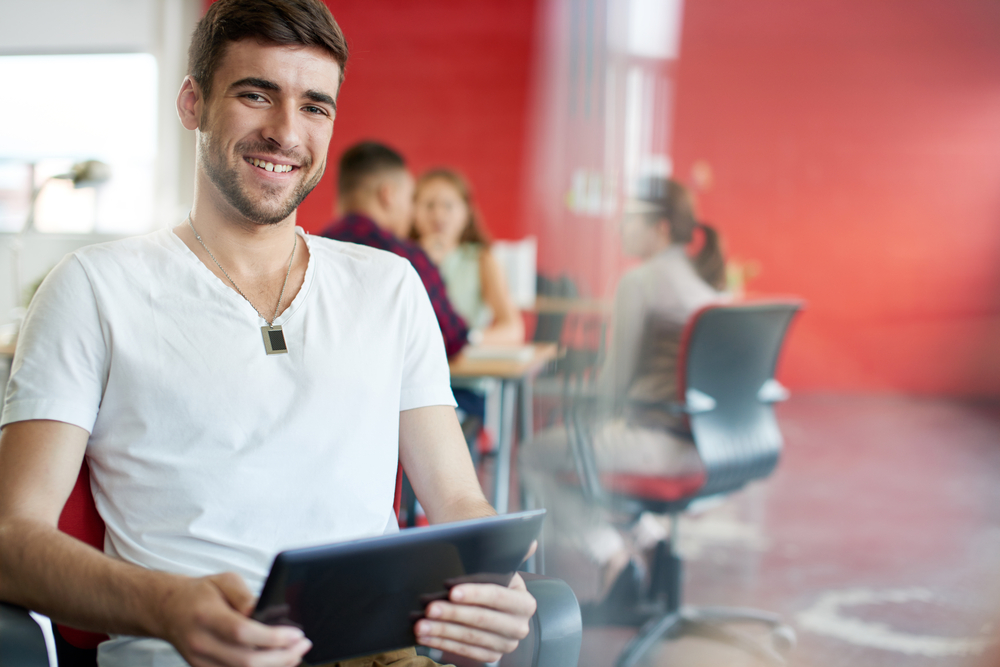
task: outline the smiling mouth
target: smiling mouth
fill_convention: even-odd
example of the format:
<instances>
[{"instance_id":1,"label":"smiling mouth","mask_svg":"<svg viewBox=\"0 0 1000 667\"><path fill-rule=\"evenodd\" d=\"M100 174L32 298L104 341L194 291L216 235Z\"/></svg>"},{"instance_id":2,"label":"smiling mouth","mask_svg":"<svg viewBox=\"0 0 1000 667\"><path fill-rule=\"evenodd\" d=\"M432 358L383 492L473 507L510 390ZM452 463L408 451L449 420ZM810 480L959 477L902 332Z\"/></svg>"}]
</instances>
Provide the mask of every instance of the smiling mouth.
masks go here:
<instances>
[{"instance_id":1,"label":"smiling mouth","mask_svg":"<svg viewBox=\"0 0 1000 667\"><path fill-rule=\"evenodd\" d=\"M277 164L255 158L245 158L246 162L258 168L271 172L279 172L277 173L289 172L296 168L293 165Z\"/></svg>"}]
</instances>

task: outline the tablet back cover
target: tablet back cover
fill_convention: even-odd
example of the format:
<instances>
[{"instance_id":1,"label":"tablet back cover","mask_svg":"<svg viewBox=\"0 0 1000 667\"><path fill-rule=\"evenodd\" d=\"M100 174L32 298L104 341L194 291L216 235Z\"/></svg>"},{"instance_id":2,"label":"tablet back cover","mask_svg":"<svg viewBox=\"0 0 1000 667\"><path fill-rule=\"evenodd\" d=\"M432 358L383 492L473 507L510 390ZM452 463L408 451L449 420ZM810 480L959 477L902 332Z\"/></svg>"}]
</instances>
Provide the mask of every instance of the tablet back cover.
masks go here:
<instances>
[{"instance_id":1,"label":"tablet back cover","mask_svg":"<svg viewBox=\"0 0 1000 667\"><path fill-rule=\"evenodd\" d=\"M327 546L281 552L275 561L253 616L264 623L293 625L302 628L314 646L304 658L311 665L412 646L417 642L412 629L429 601L446 598L448 588L458 583L479 581L506 585L540 531L544 510L402 531L397 534Z\"/></svg>"}]
</instances>

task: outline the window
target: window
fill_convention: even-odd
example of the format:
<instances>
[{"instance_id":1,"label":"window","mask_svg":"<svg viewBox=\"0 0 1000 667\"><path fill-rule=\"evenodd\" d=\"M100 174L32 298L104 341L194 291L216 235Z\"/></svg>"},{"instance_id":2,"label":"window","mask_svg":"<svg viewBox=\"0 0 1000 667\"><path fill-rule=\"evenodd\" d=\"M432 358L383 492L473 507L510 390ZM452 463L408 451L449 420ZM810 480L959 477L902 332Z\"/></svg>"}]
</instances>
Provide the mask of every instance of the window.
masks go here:
<instances>
[{"instance_id":1,"label":"window","mask_svg":"<svg viewBox=\"0 0 1000 667\"><path fill-rule=\"evenodd\" d=\"M90 55L0 56L0 78L11 93L0 107L0 231L15 232L22 229L29 215L32 192L40 187L35 209L34 227L41 232L82 233L139 233L152 229L157 152L157 61L151 54L104 54ZM70 180L51 178L69 172L74 163L97 159L110 167L110 178L100 186L75 188Z\"/></svg>"}]
</instances>

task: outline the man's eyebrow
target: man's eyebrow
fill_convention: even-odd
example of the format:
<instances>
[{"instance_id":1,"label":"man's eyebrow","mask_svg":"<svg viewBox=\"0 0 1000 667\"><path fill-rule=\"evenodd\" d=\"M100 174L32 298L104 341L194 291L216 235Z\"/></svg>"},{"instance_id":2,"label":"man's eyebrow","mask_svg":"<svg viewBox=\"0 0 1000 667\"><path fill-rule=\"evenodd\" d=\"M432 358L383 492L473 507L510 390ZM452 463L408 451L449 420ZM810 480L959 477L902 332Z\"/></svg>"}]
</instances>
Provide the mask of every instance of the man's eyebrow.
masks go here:
<instances>
[{"instance_id":1,"label":"man's eyebrow","mask_svg":"<svg viewBox=\"0 0 1000 667\"><path fill-rule=\"evenodd\" d=\"M315 102L329 104L335 112L337 108L336 101L333 97L328 94L318 91L310 90L305 92L305 97Z\"/></svg>"},{"instance_id":2,"label":"man's eyebrow","mask_svg":"<svg viewBox=\"0 0 1000 667\"><path fill-rule=\"evenodd\" d=\"M238 88L257 88L270 91L279 91L281 90L279 85L269 80L253 77L247 77L230 84L229 88L230 90Z\"/></svg>"}]
</instances>

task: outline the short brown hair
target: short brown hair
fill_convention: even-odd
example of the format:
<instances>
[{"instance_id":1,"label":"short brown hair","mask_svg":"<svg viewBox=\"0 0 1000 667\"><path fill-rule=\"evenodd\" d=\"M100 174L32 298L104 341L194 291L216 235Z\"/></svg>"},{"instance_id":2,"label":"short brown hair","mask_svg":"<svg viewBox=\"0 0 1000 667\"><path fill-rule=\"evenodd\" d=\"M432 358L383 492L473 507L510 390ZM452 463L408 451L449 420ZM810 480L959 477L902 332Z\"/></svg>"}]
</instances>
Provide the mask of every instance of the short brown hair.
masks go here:
<instances>
[{"instance_id":1,"label":"short brown hair","mask_svg":"<svg viewBox=\"0 0 1000 667\"><path fill-rule=\"evenodd\" d=\"M466 205L467 213L466 221L459 239L459 243L476 243L489 247L491 240L482 223L481 217L474 202L471 188L467 180L457 171L443 167L438 167L430 170L420 176L415 187L415 200L423 186L432 181L439 180L451 185L458 193ZM411 230L411 236L415 241L418 237L415 225Z\"/></svg>"},{"instance_id":2,"label":"short brown hair","mask_svg":"<svg viewBox=\"0 0 1000 667\"><path fill-rule=\"evenodd\" d=\"M339 164L337 185L339 197L348 197L365 185L372 176L386 172L406 170L406 162L400 153L386 145L375 141L368 140L357 143L345 150L340 159Z\"/></svg>"},{"instance_id":3,"label":"short brown hair","mask_svg":"<svg viewBox=\"0 0 1000 667\"><path fill-rule=\"evenodd\" d=\"M296 44L323 48L339 63L342 83L349 52L345 38L327 6L319 0L219 0L211 6L195 28L189 49L188 73L198 84L207 99L210 94L213 77L229 43L249 38L280 45Z\"/></svg>"}]
</instances>

